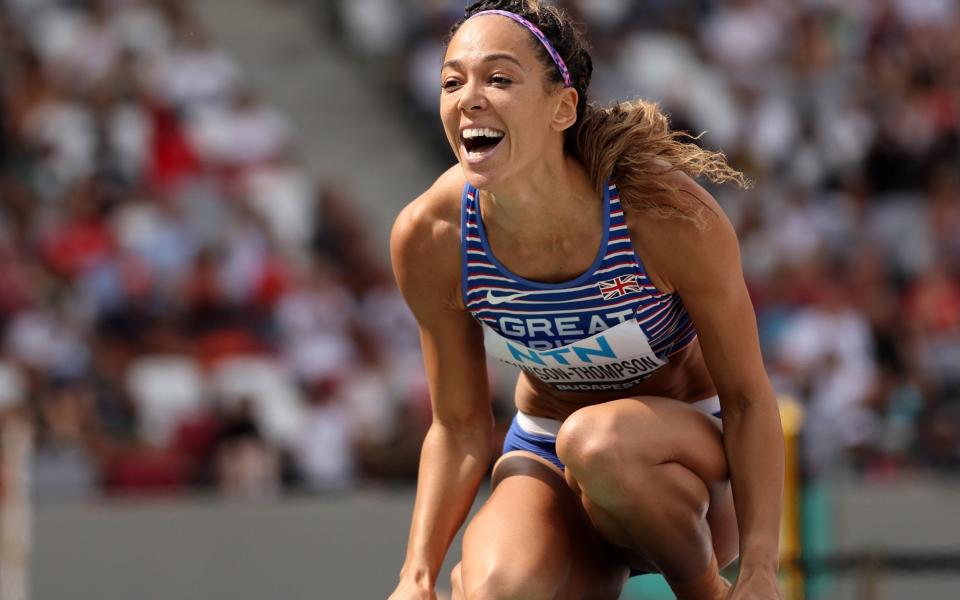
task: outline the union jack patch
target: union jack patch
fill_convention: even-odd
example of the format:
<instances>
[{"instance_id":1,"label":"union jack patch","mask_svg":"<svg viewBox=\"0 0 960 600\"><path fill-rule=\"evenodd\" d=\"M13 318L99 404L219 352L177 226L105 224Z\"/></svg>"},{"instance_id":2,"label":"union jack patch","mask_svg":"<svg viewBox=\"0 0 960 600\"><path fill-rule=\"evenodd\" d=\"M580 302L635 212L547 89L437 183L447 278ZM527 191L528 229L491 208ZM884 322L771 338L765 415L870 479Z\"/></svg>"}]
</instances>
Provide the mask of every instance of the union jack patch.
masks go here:
<instances>
[{"instance_id":1,"label":"union jack patch","mask_svg":"<svg viewBox=\"0 0 960 600\"><path fill-rule=\"evenodd\" d=\"M608 300L620 297L632 292L641 292L640 286L637 282L637 275L627 275L616 278L599 282L598 286L604 300Z\"/></svg>"}]
</instances>

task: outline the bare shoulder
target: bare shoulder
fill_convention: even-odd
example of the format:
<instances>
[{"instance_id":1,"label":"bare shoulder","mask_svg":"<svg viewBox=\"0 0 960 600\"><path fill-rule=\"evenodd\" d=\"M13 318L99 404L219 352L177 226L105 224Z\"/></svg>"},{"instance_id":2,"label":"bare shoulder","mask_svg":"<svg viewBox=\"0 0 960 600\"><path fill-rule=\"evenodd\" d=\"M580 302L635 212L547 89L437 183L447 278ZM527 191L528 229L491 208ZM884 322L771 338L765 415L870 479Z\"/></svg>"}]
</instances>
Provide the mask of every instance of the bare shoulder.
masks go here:
<instances>
[{"instance_id":1,"label":"bare shoulder","mask_svg":"<svg viewBox=\"0 0 960 600\"><path fill-rule=\"evenodd\" d=\"M690 199L698 208L703 221L699 224L690 219L679 217L662 217L643 210L626 210L626 217L631 238L635 247L643 260L648 273L662 291L673 291L684 286L685 282L705 270L727 272L734 267L739 270L739 249L735 231L732 224L715 198L692 178L682 172L669 174L685 199L663 198L658 201L681 210L689 210L689 205L682 204Z\"/></svg>"},{"instance_id":2,"label":"bare shoulder","mask_svg":"<svg viewBox=\"0 0 960 600\"><path fill-rule=\"evenodd\" d=\"M397 217L391 233L391 255L394 271L402 292L408 297L423 289L436 289L450 290L458 296L460 267L460 200L465 181L458 165L454 165L438 178L431 187L405 207Z\"/></svg>"}]
</instances>

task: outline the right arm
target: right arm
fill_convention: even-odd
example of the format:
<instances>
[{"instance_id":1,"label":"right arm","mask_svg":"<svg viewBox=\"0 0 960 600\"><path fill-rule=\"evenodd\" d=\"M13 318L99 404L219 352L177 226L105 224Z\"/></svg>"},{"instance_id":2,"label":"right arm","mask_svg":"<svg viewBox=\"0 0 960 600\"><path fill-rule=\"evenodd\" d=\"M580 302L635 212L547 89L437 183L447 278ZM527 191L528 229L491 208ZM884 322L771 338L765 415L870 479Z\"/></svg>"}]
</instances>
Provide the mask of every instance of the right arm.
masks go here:
<instances>
[{"instance_id":1,"label":"right arm","mask_svg":"<svg viewBox=\"0 0 960 600\"><path fill-rule=\"evenodd\" d=\"M433 420L422 447L415 501L405 560L400 575L400 582L391 599L433 598L433 589L447 549L467 515L489 464L493 423L481 329L459 301L460 271L459 212L450 200L435 190L437 185L405 209L397 219L391 237L391 257L400 290L418 322L432 406Z\"/></svg>"}]
</instances>

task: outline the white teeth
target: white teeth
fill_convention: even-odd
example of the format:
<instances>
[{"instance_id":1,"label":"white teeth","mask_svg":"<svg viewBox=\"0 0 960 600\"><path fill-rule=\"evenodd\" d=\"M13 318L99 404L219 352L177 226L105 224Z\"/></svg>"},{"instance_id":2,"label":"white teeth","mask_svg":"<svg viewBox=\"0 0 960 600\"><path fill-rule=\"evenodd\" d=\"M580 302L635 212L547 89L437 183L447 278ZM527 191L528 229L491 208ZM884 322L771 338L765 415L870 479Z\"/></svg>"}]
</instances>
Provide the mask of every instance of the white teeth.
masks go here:
<instances>
[{"instance_id":1,"label":"white teeth","mask_svg":"<svg viewBox=\"0 0 960 600\"><path fill-rule=\"evenodd\" d=\"M502 138L505 134L499 131L487 128L473 128L469 129L465 129L462 134L465 139L471 139L479 137Z\"/></svg>"}]
</instances>

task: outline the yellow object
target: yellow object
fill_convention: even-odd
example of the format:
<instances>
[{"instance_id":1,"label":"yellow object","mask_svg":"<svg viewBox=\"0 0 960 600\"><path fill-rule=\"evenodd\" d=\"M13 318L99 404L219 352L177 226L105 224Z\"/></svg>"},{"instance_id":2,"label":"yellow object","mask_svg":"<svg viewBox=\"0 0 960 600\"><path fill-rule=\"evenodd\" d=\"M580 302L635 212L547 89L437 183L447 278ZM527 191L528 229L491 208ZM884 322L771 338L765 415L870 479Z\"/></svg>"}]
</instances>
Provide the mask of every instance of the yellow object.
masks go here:
<instances>
[{"instance_id":1,"label":"yellow object","mask_svg":"<svg viewBox=\"0 0 960 600\"><path fill-rule=\"evenodd\" d=\"M797 562L801 555L802 542L800 460L798 445L798 438L804 422L804 410L801 404L791 397L783 396L778 399L785 444L785 476L782 521L781 519L780 557L784 599L789 600L804 600L804 582L803 573Z\"/></svg>"}]
</instances>

